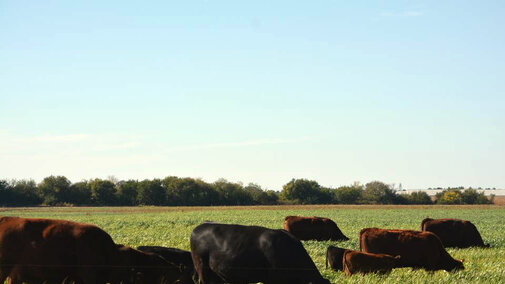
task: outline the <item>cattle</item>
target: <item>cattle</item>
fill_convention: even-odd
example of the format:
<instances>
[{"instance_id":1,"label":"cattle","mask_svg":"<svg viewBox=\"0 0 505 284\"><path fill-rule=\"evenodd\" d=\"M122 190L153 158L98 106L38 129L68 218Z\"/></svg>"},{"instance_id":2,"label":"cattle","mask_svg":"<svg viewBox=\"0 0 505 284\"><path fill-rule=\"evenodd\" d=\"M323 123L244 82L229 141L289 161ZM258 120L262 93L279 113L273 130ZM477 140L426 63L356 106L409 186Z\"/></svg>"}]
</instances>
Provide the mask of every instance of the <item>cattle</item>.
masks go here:
<instances>
[{"instance_id":1,"label":"cattle","mask_svg":"<svg viewBox=\"0 0 505 284\"><path fill-rule=\"evenodd\" d=\"M360 231L360 247L361 251L372 253L382 253L392 255L401 255L401 262L403 267L423 268L428 271L442 270L450 271L464 269L463 260L455 260L447 253L440 240L436 235L430 232L424 232L408 230L390 230L374 228L366 228Z\"/></svg>"},{"instance_id":2,"label":"cattle","mask_svg":"<svg viewBox=\"0 0 505 284\"><path fill-rule=\"evenodd\" d=\"M437 219L425 218L421 224L421 230L431 232L437 235L440 239L445 247L455 247L459 248L478 247L489 247L489 244L484 244L482 238L475 225L469 221L457 219Z\"/></svg>"},{"instance_id":3,"label":"cattle","mask_svg":"<svg viewBox=\"0 0 505 284\"><path fill-rule=\"evenodd\" d=\"M284 229L292 234L300 240L312 240L323 241L327 240L338 241L344 241L349 240L341 231L335 223L331 219L319 217L286 216L283 227Z\"/></svg>"},{"instance_id":4,"label":"cattle","mask_svg":"<svg viewBox=\"0 0 505 284\"><path fill-rule=\"evenodd\" d=\"M179 283L183 284L192 282L182 281L183 275L181 268L173 263L168 261L160 255L154 253L137 250L127 246L121 245L116 245L118 249L118 257L113 267L117 267L115 275L119 275L120 277L111 277L113 282L115 281L120 282L122 276L128 273L132 276L127 281L133 283L162 283L166 284Z\"/></svg>"},{"instance_id":5,"label":"cattle","mask_svg":"<svg viewBox=\"0 0 505 284\"><path fill-rule=\"evenodd\" d=\"M191 253L194 265L199 277L200 283L204 284L211 283L251 283L262 282L266 284L309 284L329 284L330 282L322 277L314 263L299 240L289 233L283 230L277 230L256 226L249 226L213 223L202 223L193 230L190 239Z\"/></svg>"},{"instance_id":6,"label":"cattle","mask_svg":"<svg viewBox=\"0 0 505 284\"><path fill-rule=\"evenodd\" d=\"M330 268L337 271L343 271L343 265L342 267L343 261L343 256L346 251L349 251L346 249L333 246L329 246L327 249L326 254L326 268L328 268L328 263L330 264Z\"/></svg>"},{"instance_id":7,"label":"cattle","mask_svg":"<svg viewBox=\"0 0 505 284\"><path fill-rule=\"evenodd\" d=\"M343 254L342 264L345 275L351 275L357 273L378 273L383 274L391 272L393 268L401 266L400 262L401 256L393 256L386 254L377 254L347 250Z\"/></svg>"},{"instance_id":8,"label":"cattle","mask_svg":"<svg viewBox=\"0 0 505 284\"><path fill-rule=\"evenodd\" d=\"M167 272L147 271L146 268L161 265L163 259L127 248L116 245L108 234L97 226L61 220L9 217L0 217L0 284L8 277L11 284L30 283L58 283L74 281L81 284L114 283L174 283ZM150 273L144 276L144 272ZM165 261L163 265L169 264ZM136 268L141 268L139 272Z\"/></svg>"},{"instance_id":9,"label":"cattle","mask_svg":"<svg viewBox=\"0 0 505 284\"><path fill-rule=\"evenodd\" d=\"M191 283L195 282L192 280L196 278L196 274L193 263L190 251L183 250L175 248L171 248L160 246L140 246L136 248L141 251L153 253L159 255L168 261L179 267L182 272L179 278L181 282Z\"/></svg>"}]
</instances>

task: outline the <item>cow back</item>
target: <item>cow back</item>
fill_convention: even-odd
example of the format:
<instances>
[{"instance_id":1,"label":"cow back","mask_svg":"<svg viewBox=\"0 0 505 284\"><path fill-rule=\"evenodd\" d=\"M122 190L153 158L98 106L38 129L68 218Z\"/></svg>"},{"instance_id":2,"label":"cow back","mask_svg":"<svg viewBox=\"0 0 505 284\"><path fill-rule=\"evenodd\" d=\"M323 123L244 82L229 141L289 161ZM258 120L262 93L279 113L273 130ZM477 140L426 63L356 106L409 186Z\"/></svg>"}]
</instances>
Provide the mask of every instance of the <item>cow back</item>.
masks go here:
<instances>
[{"instance_id":1,"label":"cow back","mask_svg":"<svg viewBox=\"0 0 505 284\"><path fill-rule=\"evenodd\" d=\"M441 240L445 247L452 247L465 248L473 246L485 247L489 247L489 245L485 245L480 234L474 224L467 220L453 219L430 219L425 222L426 218L422 224L422 230L436 234Z\"/></svg>"},{"instance_id":2,"label":"cow back","mask_svg":"<svg viewBox=\"0 0 505 284\"><path fill-rule=\"evenodd\" d=\"M377 254L347 250L343 254L342 264L345 275L350 275L354 274L358 272L363 273L386 273L390 272L393 268L397 267L401 267L400 256L393 256L385 254Z\"/></svg>"},{"instance_id":3,"label":"cow back","mask_svg":"<svg viewBox=\"0 0 505 284\"><path fill-rule=\"evenodd\" d=\"M283 226L284 230L288 231L300 240L319 240L317 241L330 240L338 241L341 240L349 240L341 231L338 227L336 223L330 219L321 217L313 217L291 216L286 216Z\"/></svg>"},{"instance_id":4,"label":"cow back","mask_svg":"<svg viewBox=\"0 0 505 284\"><path fill-rule=\"evenodd\" d=\"M212 281L217 282L223 281L233 283L252 283L256 282L273 283L330 283L322 277L312 260L303 247L300 241L284 230L274 230L262 227L209 223L203 223L194 229L190 238L191 252L195 268L202 282Z\"/></svg>"},{"instance_id":5,"label":"cow back","mask_svg":"<svg viewBox=\"0 0 505 284\"><path fill-rule=\"evenodd\" d=\"M456 268L463 269L462 262L454 260L447 252L443 246L439 238L434 234L430 232L425 232L406 230L389 230L374 228L367 228L360 231L360 247L363 252L376 253L382 253L392 255L400 255L402 266L408 267L423 268L430 270L444 269L449 271Z\"/></svg>"}]
</instances>

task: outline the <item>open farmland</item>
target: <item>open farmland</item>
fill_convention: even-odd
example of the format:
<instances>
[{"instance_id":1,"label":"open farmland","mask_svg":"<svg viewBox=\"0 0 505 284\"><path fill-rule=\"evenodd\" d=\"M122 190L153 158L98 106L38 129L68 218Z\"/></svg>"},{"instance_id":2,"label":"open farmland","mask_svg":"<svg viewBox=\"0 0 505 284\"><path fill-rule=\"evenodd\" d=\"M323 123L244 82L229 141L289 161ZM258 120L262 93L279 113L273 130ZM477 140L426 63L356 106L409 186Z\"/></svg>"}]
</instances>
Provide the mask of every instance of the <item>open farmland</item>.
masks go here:
<instances>
[{"instance_id":1,"label":"open farmland","mask_svg":"<svg viewBox=\"0 0 505 284\"><path fill-rule=\"evenodd\" d=\"M375 283L379 282L396 283L505 283L505 207L499 206L350 206L327 205L329 206L271 206L249 207L113 207L99 208L8 208L0 209L0 216L12 216L65 219L95 224L107 231L116 242L132 246L147 245L161 245L189 250L189 236L195 226L206 220L210 220L218 222L265 226L271 228L282 228L284 216L290 215L321 216L333 219L350 240L345 242L325 241L321 242L309 241L303 243L305 247L325 278L329 279L332 283ZM458 218L470 220L477 226L485 242L491 245L490 249L473 248L469 249L447 249L454 258L465 259L465 270L453 273L439 271L430 274L422 270L413 271L409 268L395 269L390 275L355 275L349 278L341 272L335 272L325 268L325 252L329 244L358 250L358 234L361 229L367 227L410 229L419 229L421 220L428 216L434 218Z\"/></svg>"}]
</instances>

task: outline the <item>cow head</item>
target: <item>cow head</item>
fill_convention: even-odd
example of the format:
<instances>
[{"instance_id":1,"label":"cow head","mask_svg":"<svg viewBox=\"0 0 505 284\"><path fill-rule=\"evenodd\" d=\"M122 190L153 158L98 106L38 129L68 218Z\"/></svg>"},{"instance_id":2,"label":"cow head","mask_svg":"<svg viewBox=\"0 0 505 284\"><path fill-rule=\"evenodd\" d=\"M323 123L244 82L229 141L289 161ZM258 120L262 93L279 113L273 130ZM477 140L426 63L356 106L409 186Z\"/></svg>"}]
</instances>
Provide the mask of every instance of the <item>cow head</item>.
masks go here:
<instances>
[{"instance_id":1,"label":"cow head","mask_svg":"<svg viewBox=\"0 0 505 284\"><path fill-rule=\"evenodd\" d=\"M152 283L169 284L178 283L178 279L180 278L182 273L181 268L167 261L159 255L148 253L141 252L138 256L136 269L137 277L136 284L148 284Z\"/></svg>"},{"instance_id":2,"label":"cow head","mask_svg":"<svg viewBox=\"0 0 505 284\"><path fill-rule=\"evenodd\" d=\"M181 273L180 268L170 263L160 256L155 254L140 251L127 246L117 245L117 254L114 262L116 269L110 273L111 283L138 284L175 284Z\"/></svg>"},{"instance_id":3,"label":"cow head","mask_svg":"<svg viewBox=\"0 0 505 284\"><path fill-rule=\"evenodd\" d=\"M449 268L450 269L445 269L449 271L462 270L464 269L464 264L463 266L464 259L459 260L455 259L454 259Z\"/></svg>"}]
</instances>

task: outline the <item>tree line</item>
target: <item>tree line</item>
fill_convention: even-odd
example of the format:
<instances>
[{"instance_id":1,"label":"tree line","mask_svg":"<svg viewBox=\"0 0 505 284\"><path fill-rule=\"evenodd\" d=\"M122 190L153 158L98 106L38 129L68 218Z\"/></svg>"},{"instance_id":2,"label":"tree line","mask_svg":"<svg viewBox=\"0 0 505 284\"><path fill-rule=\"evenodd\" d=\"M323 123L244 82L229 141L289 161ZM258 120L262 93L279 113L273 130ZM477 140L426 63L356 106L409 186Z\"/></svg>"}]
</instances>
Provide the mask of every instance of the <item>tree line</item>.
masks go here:
<instances>
[{"instance_id":1,"label":"tree line","mask_svg":"<svg viewBox=\"0 0 505 284\"><path fill-rule=\"evenodd\" d=\"M209 183L199 179L170 176L162 179L154 179L118 181L114 179L93 179L73 183L64 176L50 176L45 178L38 184L32 180L0 180L0 206L120 206L154 205L159 206L204 206L302 204L447 204L488 204L493 202L492 198L485 197L483 193L473 189L462 190L449 188L436 195L435 200L431 199L426 192L419 191L408 194L399 194L391 186L379 181L370 182L364 185L358 183L348 186L343 186L336 188L321 187L316 181L304 179L293 179L284 185L281 191L266 190L254 183L246 185L235 183L222 179Z\"/></svg>"}]
</instances>

